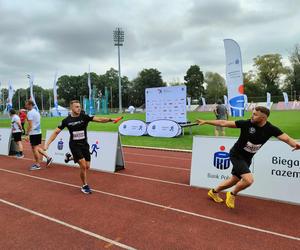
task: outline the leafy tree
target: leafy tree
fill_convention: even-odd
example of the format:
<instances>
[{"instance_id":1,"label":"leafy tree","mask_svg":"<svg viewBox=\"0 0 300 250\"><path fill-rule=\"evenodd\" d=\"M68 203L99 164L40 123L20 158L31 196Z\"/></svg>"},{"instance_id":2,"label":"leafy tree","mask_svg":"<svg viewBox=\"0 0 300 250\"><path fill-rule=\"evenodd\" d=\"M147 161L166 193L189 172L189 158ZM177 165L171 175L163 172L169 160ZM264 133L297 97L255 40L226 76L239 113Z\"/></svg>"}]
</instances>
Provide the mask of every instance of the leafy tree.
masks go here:
<instances>
[{"instance_id":1,"label":"leafy tree","mask_svg":"<svg viewBox=\"0 0 300 250\"><path fill-rule=\"evenodd\" d=\"M299 97L300 97L300 44L296 44L289 58L291 63L291 67L288 69L287 76L283 90L285 91L291 95L291 99L295 99L295 95Z\"/></svg>"},{"instance_id":2,"label":"leafy tree","mask_svg":"<svg viewBox=\"0 0 300 250\"><path fill-rule=\"evenodd\" d=\"M257 56L254 60L254 65L257 69L257 83L261 84L263 86L263 90L266 92L270 92L272 96L276 96L281 95L281 91L279 87L280 83L281 76L287 72L287 69L283 66L282 62L282 58L280 54L268 54L261 56Z\"/></svg>"},{"instance_id":3,"label":"leafy tree","mask_svg":"<svg viewBox=\"0 0 300 250\"><path fill-rule=\"evenodd\" d=\"M206 97L206 101L209 103L216 103L218 100L219 99L223 100L223 97L227 92L225 84L225 81L223 77L217 73L211 72L206 72L205 75L205 82L207 85L205 97Z\"/></svg>"},{"instance_id":4,"label":"leafy tree","mask_svg":"<svg viewBox=\"0 0 300 250\"><path fill-rule=\"evenodd\" d=\"M149 69L143 69L133 81L129 89L129 97L130 105L139 106L143 105L145 102L145 89L147 88L158 87L162 87L166 86L166 83L164 83L161 76L161 72L160 72L156 69L151 68Z\"/></svg>"},{"instance_id":5,"label":"leafy tree","mask_svg":"<svg viewBox=\"0 0 300 250\"><path fill-rule=\"evenodd\" d=\"M256 75L252 72L254 71L250 71L246 73L243 73L244 85L244 93L247 95L248 99L249 102L254 101L265 101L266 97L266 93L262 84L256 81Z\"/></svg>"},{"instance_id":6,"label":"leafy tree","mask_svg":"<svg viewBox=\"0 0 300 250\"><path fill-rule=\"evenodd\" d=\"M204 93L204 85L203 87L204 79L203 72L201 71L199 66L197 65L192 65L187 71L185 76L184 77L185 82L186 80L187 91L187 95L191 97L193 99L199 99Z\"/></svg>"}]
</instances>

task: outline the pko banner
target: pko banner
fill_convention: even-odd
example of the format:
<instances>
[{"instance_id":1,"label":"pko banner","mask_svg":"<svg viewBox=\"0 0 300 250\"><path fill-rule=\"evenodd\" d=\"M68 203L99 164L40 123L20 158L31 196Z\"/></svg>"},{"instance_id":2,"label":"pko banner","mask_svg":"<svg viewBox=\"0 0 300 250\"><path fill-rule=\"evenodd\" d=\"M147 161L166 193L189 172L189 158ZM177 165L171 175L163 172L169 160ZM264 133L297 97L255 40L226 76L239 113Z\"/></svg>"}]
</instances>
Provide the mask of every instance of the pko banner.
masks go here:
<instances>
[{"instance_id":1,"label":"pko banner","mask_svg":"<svg viewBox=\"0 0 300 250\"><path fill-rule=\"evenodd\" d=\"M231 116L238 117L244 116L244 109L245 105L244 94L243 80L242 61L240 48L237 42L231 39L224 39L224 43L226 60L226 82L228 93L228 102Z\"/></svg>"},{"instance_id":2,"label":"pko banner","mask_svg":"<svg viewBox=\"0 0 300 250\"><path fill-rule=\"evenodd\" d=\"M294 151L286 144L280 141L272 140L266 143L254 156L250 169L254 176L254 182L252 186L242 191L241 194L246 194L252 196L289 202L300 204L300 197L299 193L300 185L300 152ZM231 177L232 164L230 161L229 151L238 138L222 138L212 137L194 136L193 141L192 162L190 180L190 185L205 188L211 188L216 187L220 182Z\"/></svg>"},{"instance_id":3,"label":"pko banner","mask_svg":"<svg viewBox=\"0 0 300 250\"><path fill-rule=\"evenodd\" d=\"M90 131L92 132L87 132L88 142L90 146L91 161L90 165L91 169L108 172L114 172L118 170L123 169L125 166L121 144L118 133L114 132L94 132ZM54 160L53 161L54 163L63 164L71 166L76 164L72 161L65 163L64 161L66 153L71 153L69 146L69 138L70 136L68 131L61 131L58 135L56 139L52 142L48 150L48 154L52 156ZM48 140L54 130L47 130L46 136L46 140Z\"/></svg>"}]
</instances>

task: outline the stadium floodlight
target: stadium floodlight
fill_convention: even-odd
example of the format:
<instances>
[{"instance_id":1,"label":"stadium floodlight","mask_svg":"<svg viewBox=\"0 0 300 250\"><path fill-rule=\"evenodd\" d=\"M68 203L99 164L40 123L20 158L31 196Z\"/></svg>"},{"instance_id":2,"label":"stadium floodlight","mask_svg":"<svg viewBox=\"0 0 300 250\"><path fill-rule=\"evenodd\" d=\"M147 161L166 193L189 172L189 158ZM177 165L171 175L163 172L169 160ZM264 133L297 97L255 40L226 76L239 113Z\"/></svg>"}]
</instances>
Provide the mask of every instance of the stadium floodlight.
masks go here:
<instances>
[{"instance_id":1,"label":"stadium floodlight","mask_svg":"<svg viewBox=\"0 0 300 250\"><path fill-rule=\"evenodd\" d=\"M119 47L118 48L118 66L119 84L119 113L122 113L122 100L121 83L121 73L120 56L120 46L123 46L124 38L124 32L121 28L117 27L113 32L114 47L115 46Z\"/></svg>"}]
</instances>

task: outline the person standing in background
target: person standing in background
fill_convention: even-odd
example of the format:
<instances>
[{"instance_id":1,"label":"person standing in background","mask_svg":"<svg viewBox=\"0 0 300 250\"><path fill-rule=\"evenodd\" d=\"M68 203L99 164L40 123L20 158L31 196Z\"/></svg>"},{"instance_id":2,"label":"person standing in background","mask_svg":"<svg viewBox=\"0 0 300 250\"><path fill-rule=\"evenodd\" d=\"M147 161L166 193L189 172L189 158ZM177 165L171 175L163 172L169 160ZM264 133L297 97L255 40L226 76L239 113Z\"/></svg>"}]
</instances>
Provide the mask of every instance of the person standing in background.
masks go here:
<instances>
[{"instance_id":1,"label":"person standing in background","mask_svg":"<svg viewBox=\"0 0 300 250\"><path fill-rule=\"evenodd\" d=\"M10 109L9 114L11 118L12 134L12 136L14 140L18 147L18 150L16 156L18 158L22 158L24 157L23 153L22 136L22 128L20 118L16 113L17 112L13 109Z\"/></svg>"},{"instance_id":2,"label":"person standing in background","mask_svg":"<svg viewBox=\"0 0 300 250\"><path fill-rule=\"evenodd\" d=\"M20 119L22 128L22 134L25 135L25 127L24 127L27 117L26 113L24 109L20 109L19 114Z\"/></svg>"},{"instance_id":3,"label":"person standing in background","mask_svg":"<svg viewBox=\"0 0 300 250\"><path fill-rule=\"evenodd\" d=\"M218 100L216 108L214 110L215 115L217 120L228 120L228 112L226 107L222 102L221 100ZM221 132L221 135L224 136L225 136L225 128L220 126L215 126L215 136L219 136L219 132Z\"/></svg>"}]
</instances>

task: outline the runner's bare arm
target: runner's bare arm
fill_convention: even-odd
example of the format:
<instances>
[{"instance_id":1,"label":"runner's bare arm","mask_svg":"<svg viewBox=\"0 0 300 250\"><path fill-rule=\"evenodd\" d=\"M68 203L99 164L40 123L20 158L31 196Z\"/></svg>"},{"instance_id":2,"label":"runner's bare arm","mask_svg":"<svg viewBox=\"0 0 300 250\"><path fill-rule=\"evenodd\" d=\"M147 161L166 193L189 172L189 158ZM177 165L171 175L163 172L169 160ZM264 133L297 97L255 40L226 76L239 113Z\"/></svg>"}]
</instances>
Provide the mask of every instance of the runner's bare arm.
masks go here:
<instances>
[{"instance_id":1,"label":"runner's bare arm","mask_svg":"<svg viewBox=\"0 0 300 250\"><path fill-rule=\"evenodd\" d=\"M105 123L109 122L113 122L115 120L110 118L104 117L98 117L94 116L92 121L95 122Z\"/></svg>"},{"instance_id":2,"label":"runner's bare arm","mask_svg":"<svg viewBox=\"0 0 300 250\"><path fill-rule=\"evenodd\" d=\"M52 134L48 140L45 144L44 147L44 149L46 152L50 144L54 141L57 136L61 131L61 129L57 128L56 128L54 132Z\"/></svg>"},{"instance_id":3,"label":"runner's bare arm","mask_svg":"<svg viewBox=\"0 0 300 250\"><path fill-rule=\"evenodd\" d=\"M32 120L28 120L27 134L28 136L29 134L32 129Z\"/></svg>"},{"instance_id":4,"label":"runner's bare arm","mask_svg":"<svg viewBox=\"0 0 300 250\"><path fill-rule=\"evenodd\" d=\"M203 120L199 119L195 121L200 125L206 125L204 124L210 125L224 127L232 128L236 128L236 126L235 121L219 120Z\"/></svg>"},{"instance_id":5,"label":"runner's bare arm","mask_svg":"<svg viewBox=\"0 0 300 250\"><path fill-rule=\"evenodd\" d=\"M293 151L295 150L299 150L300 148L300 143L299 143L285 133L283 133L283 134L277 137L280 140L286 143L292 147L293 147Z\"/></svg>"}]
</instances>

